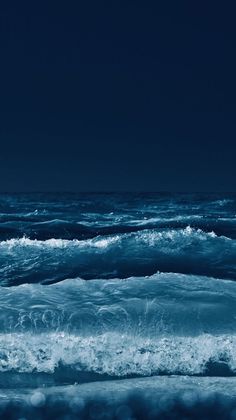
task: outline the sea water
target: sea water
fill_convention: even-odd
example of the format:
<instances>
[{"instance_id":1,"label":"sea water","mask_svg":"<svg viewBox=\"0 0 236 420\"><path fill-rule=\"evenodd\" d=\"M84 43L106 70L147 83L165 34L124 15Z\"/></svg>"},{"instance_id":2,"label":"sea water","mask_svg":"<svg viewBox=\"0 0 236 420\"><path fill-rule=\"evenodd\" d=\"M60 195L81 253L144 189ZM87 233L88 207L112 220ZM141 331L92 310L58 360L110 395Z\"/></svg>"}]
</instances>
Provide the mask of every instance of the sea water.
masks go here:
<instances>
[{"instance_id":1,"label":"sea water","mask_svg":"<svg viewBox=\"0 0 236 420\"><path fill-rule=\"evenodd\" d=\"M156 418L236 418L236 194L173 194L167 193L43 194L1 194L0 199L0 418L107 418L123 419Z\"/></svg>"}]
</instances>

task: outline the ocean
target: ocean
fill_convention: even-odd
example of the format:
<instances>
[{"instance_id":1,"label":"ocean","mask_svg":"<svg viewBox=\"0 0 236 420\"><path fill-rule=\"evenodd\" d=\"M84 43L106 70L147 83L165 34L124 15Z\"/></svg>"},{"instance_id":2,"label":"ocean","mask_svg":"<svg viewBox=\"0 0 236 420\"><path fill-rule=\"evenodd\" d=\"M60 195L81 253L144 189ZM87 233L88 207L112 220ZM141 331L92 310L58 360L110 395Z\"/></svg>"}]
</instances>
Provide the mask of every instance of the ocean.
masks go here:
<instances>
[{"instance_id":1,"label":"ocean","mask_svg":"<svg viewBox=\"0 0 236 420\"><path fill-rule=\"evenodd\" d=\"M0 194L0 417L11 419L125 419L213 419L236 419L236 194L130 193L36 193L32 194Z\"/></svg>"}]
</instances>

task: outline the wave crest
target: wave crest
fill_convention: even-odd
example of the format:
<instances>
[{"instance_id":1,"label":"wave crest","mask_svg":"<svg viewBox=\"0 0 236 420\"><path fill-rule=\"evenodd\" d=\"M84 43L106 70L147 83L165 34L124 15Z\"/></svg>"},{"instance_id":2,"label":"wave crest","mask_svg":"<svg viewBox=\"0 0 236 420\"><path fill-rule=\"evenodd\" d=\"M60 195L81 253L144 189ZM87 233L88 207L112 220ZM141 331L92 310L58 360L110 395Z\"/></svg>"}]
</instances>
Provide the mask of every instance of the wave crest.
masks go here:
<instances>
[{"instance_id":1,"label":"wave crest","mask_svg":"<svg viewBox=\"0 0 236 420\"><path fill-rule=\"evenodd\" d=\"M131 335L112 333L106 333L99 336L77 336L62 333L47 333L38 335L22 334L1 334L0 356L0 372L16 371L22 373L44 372L53 374L60 366L69 367L77 372L79 381L79 372L87 372L116 377L139 376L149 376L161 374L206 375L214 375L214 370L218 365L226 366L231 375L236 373L236 336L214 336L205 334L195 337L168 336L164 338L155 339L145 339Z\"/></svg>"},{"instance_id":2,"label":"wave crest","mask_svg":"<svg viewBox=\"0 0 236 420\"><path fill-rule=\"evenodd\" d=\"M27 282L54 282L69 278L81 277L85 279L98 278L108 278L153 275L156 271L169 272L177 272L189 274L195 274L232 279L236 279L236 268L235 263L236 241L223 236L218 237L214 232L205 232L199 229L188 227L184 229L170 230L146 230L112 236L99 236L92 239L82 240L50 239L43 241L30 239L25 237L12 239L0 242L1 285L12 285Z\"/></svg>"}]
</instances>

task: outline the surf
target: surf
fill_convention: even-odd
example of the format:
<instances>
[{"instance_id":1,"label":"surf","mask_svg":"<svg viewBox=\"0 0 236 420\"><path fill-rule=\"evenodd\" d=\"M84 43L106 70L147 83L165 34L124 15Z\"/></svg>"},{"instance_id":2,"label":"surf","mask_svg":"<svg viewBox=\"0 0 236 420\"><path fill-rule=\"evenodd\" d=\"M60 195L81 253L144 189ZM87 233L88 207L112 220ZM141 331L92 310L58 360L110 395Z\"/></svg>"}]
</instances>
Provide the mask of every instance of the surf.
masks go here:
<instances>
[{"instance_id":1,"label":"surf","mask_svg":"<svg viewBox=\"0 0 236 420\"><path fill-rule=\"evenodd\" d=\"M236 268L235 264L236 246L235 240L222 236L218 236L213 232L205 232L199 229L188 227L184 229L161 230L146 230L124 234L103 236L99 236L92 239L82 240L50 239L43 241L30 239L26 237L12 239L0 242L1 285L11 286L15 284L38 282L48 283L60 281L64 279L80 277L85 279L100 278L108 278L151 275L158 271L165 272L175 272L225 278L236 280Z\"/></svg>"}]
</instances>

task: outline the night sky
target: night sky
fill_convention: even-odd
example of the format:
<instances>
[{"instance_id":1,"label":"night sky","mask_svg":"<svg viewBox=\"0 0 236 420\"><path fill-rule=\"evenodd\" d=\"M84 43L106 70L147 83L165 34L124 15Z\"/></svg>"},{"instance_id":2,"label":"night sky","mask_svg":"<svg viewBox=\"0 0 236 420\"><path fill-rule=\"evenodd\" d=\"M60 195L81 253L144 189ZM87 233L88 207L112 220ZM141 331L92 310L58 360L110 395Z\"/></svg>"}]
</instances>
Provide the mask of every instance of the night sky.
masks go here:
<instances>
[{"instance_id":1,"label":"night sky","mask_svg":"<svg viewBox=\"0 0 236 420\"><path fill-rule=\"evenodd\" d=\"M0 11L0 191L178 191L235 191L236 175L236 12L233 3L186 1L89 1L25 2L18 1L1 2Z\"/></svg>"}]
</instances>

